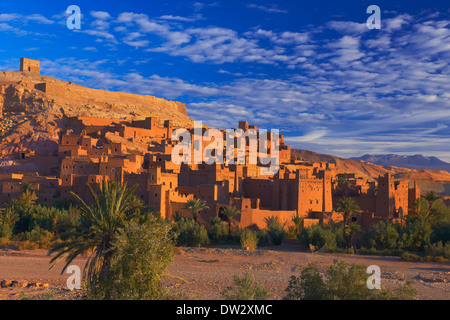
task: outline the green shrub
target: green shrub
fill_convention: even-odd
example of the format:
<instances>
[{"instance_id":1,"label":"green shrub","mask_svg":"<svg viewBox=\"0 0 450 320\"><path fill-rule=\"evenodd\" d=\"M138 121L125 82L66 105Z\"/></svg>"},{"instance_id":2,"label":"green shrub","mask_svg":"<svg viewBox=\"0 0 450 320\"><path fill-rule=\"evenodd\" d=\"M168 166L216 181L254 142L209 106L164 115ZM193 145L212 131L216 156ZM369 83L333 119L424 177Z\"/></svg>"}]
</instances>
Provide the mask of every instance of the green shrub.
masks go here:
<instances>
[{"instance_id":1,"label":"green shrub","mask_svg":"<svg viewBox=\"0 0 450 320\"><path fill-rule=\"evenodd\" d=\"M300 233L299 238L300 242L307 246L311 245L318 249L323 248L326 244L327 251L334 251L337 247L336 240L336 236L331 229L326 229L318 225L313 225L307 228L303 228Z\"/></svg>"},{"instance_id":2,"label":"green shrub","mask_svg":"<svg viewBox=\"0 0 450 320\"><path fill-rule=\"evenodd\" d=\"M250 250L255 250L257 247L258 242L258 238L256 233L248 229L243 229L240 234L240 242L243 249Z\"/></svg>"},{"instance_id":3,"label":"green shrub","mask_svg":"<svg viewBox=\"0 0 450 320\"><path fill-rule=\"evenodd\" d=\"M432 262L445 263L449 261L450 260L442 256L431 256L429 255L424 258L425 263L426 262Z\"/></svg>"},{"instance_id":4,"label":"green shrub","mask_svg":"<svg viewBox=\"0 0 450 320\"><path fill-rule=\"evenodd\" d=\"M39 227L48 231L53 231L56 224L60 221L65 221L69 216L69 212L66 210L61 210L50 206L36 205L32 205L22 206L18 211L20 218L16 226L15 232L20 233L30 231L38 227Z\"/></svg>"},{"instance_id":5,"label":"green shrub","mask_svg":"<svg viewBox=\"0 0 450 320\"><path fill-rule=\"evenodd\" d=\"M209 220L210 227L207 231L208 236L211 242L216 243L223 242L227 240L228 238L228 233L227 224L223 222L220 218L214 217Z\"/></svg>"},{"instance_id":6,"label":"green shrub","mask_svg":"<svg viewBox=\"0 0 450 320\"><path fill-rule=\"evenodd\" d=\"M258 242L258 247L260 247L268 245L269 241L270 241L269 234L266 228L261 230L257 231L256 236L257 234Z\"/></svg>"},{"instance_id":7,"label":"green shrub","mask_svg":"<svg viewBox=\"0 0 450 320\"><path fill-rule=\"evenodd\" d=\"M0 237L0 249L10 245L10 243L9 238L4 237Z\"/></svg>"},{"instance_id":8,"label":"green shrub","mask_svg":"<svg viewBox=\"0 0 450 320\"><path fill-rule=\"evenodd\" d=\"M287 230L285 234L285 237L289 239L297 239L298 237L298 230L296 226L292 226L292 225L287 227Z\"/></svg>"},{"instance_id":9,"label":"green shrub","mask_svg":"<svg viewBox=\"0 0 450 320\"><path fill-rule=\"evenodd\" d=\"M16 223L19 219L19 215L17 214L13 208L5 208L7 209L2 209L0 212L0 238L4 238L9 239L12 237L14 228Z\"/></svg>"},{"instance_id":10,"label":"green shrub","mask_svg":"<svg viewBox=\"0 0 450 320\"><path fill-rule=\"evenodd\" d=\"M407 261L414 262L420 261L422 260L421 257L415 254L408 252L403 252L401 256L402 259Z\"/></svg>"},{"instance_id":11,"label":"green shrub","mask_svg":"<svg viewBox=\"0 0 450 320\"><path fill-rule=\"evenodd\" d=\"M377 250L376 248L372 247L370 249L364 248L366 247L362 247L359 249L359 253L363 255L374 255L393 256L400 256L402 253L402 251L394 249L383 249Z\"/></svg>"},{"instance_id":12,"label":"green shrub","mask_svg":"<svg viewBox=\"0 0 450 320\"><path fill-rule=\"evenodd\" d=\"M288 287L285 289L286 295L283 299L286 300L322 300L326 298L327 294L327 290L326 285L323 280L318 268L317 263L309 263L303 268L299 277L291 276Z\"/></svg>"},{"instance_id":13,"label":"green shrub","mask_svg":"<svg viewBox=\"0 0 450 320\"><path fill-rule=\"evenodd\" d=\"M23 240L25 241L21 241L18 245L17 248L19 251L24 250L34 250L39 249L39 244L34 242L31 242L27 240Z\"/></svg>"},{"instance_id":14,"label":"green shrub","mask_svg":"<svg viewBox=\"0 0 450 320\"><path fill-rule=\"evenodd\" d=\"M110 270L106 271L97 278L93 286L91 286L87 296L88 299L129 300L149 300L162 299L166 297L166 292L161 282L161 278L165 276L164 273L169 264L173 259L175 240L175 235L172 231L172 227L169 222L155 218L149 218L149 220L143 223L133 220L126 224L124 229L117 236L112 246L113 257Z\"/></svg>"},{"instance_id":15,"label":"green shrub","mask_svg":"<svg viewBox=\"0 0 450 320\"><path fill-rule=\"evenodd\" d=\"M446 259L450 259L450 242L446 243L445 245L440 241L438 242L430 245L425 248L425 253L430 256L435 257L442 257Z\"/></svg>"},{"instance_id":16,"label":"green shrub","mask_svg":"<svg viewBox=\"0 0 450 320\"><path fill-rule=\"evenodd\" d=\"M221 292L222 296L225 300L266 300L268 297L268 292L262 284L256 284L250 274L247 272L241 277L237 274L233 275L234 286L230 286L226 288Z\"/></svg>"},{"instance_id":17,"label":"green shrub","mask_svg":"<svg viewBox=\"0 0 450 320\"><path fill-rule=\"evenodd\" d=\"M285 231L283 226L277 217L269 217L271 218L266 219L267 228L270 240L274 245L281 245L283 240L285 236Z\"/></svg>"},{"instance_id":18,"label":"green shrub","mask_svg":"<svg viewBox=\"0 0 450 320\"><path fill-rule=\"evenodd\" d=\"M196 222L192 219L187 218L183 218L176 224L176 231L178 235L177 240L177 245L187 246L191 246L195 247L198 246L207 245L210 243L206 229L201 225Z\"/></svg>"},{"instance_id":19,"label":"green shrub","mask_svg":"<svg viewBox=\"0 0 450 320\"><path fill-rule=\"evenodd\" d=\"M367 300L371 299L392 300L403 299L401 300L413 299L417 294L416 290L412 288L412 283L409 283L393 292L385 289L375 290L377 289L370 290L367 286L368 275L366 272L366 267L358 264L352 264L350 267L346 262L335 260L333 265L327 268L324 278L320 272L317 263L310 263L303 268L299 277L293 276L289 279L289 284L285 291L287 292L284 300Z\"/></svg>"},{"instance_id":20,"label":"green shrub","mask_svg":"<svg viewBox=\"0 0 450 320\"><path fill-rule=\"evenodd\" d=\"M15 236L15 239L21 241L19 245L19 249L25 249L32 250L40 248L50 248L53 242L54 238L54 234L51 232L36 226L34 229L28 232L24 232Z\"/></svg>"}]
</instances>

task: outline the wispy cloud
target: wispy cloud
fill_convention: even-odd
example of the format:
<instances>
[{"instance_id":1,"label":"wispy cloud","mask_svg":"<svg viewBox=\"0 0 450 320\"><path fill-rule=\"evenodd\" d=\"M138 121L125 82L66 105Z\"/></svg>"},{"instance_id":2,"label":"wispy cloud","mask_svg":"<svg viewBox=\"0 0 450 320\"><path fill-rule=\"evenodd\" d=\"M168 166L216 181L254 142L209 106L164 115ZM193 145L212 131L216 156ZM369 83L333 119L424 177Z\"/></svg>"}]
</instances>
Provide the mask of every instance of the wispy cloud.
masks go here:
<instances>
[{"instance_id":1,"label":"wispy cloud","mask_svg":"<svg viewBox=\"0 0 450 320\"><path fill-rule=\"evenodd\" d=\"M255 4L248 4L247 7L250 8L255 9L266 12L271 13L288 13L288 11L278 8L276 5L266 6Z\"/></svg>"},{"instance_id":2,"label":"wispy cloud","mask_svg":"<svg viewBox=\"0 0 450 320\"><path fill-rule=\"evenodd\" d=\"M89 29L83 29L79 34L139 52L141 61L147 61L157 53L172 59L179 57L194 70L196 66L206 65L221 76L217 83L195 80L188 74L166 76L152 72L146 74L137 68L124 74L116 74L107 68L108 63L104 61L78 63L71 59L42 62L45 72L89 86L159 96L171 99L187 99L189 115L208 124L226 128L235 126L238 118L247 120L260 126L280 129L293 146L345 156L356 156L362 153L407 152L437 154L450 161L450 155L442 151L448 149L450 132L450 19L442 16L417 18L406 14L385 15L381 30L369 31L364 23L351 21L330 21L320 26L309 26L299 30L272 30L258 26L243 31L207 24L198 26L190 16L165 15L153 18L144 13L124 12L114 17L106 12L90 12ZM20 32L20 25L12 25L20 19L13 14L0 14L0 32ZM79 46L87 51L97 49L97 43ZM264 73L257 68L262 65L270 68ZM30 23L45 23L30 19Z\"/></svg>"}]
</instances>

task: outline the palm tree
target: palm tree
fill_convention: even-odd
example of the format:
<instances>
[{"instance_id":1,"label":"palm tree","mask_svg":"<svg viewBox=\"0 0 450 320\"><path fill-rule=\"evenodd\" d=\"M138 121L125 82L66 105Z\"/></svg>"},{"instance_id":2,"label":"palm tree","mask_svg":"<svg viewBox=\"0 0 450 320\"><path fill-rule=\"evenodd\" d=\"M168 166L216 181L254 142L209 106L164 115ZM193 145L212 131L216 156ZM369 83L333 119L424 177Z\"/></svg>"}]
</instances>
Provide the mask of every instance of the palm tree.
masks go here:
<instances>
[{"instance_id":1,"label":"palm tree","mask_svg":"<svg viewBox=\"0 0 450 320\"><path fill-rule=\"evenodd\" d=\"M56 252L58 253L49 261L52 265L50 269L65 258L66 263L62 271L63 274L66 269L78 255L91 251L92 253L85 265L83 275L87 282L88 288L91 284L108 270L113 256L112 245L118 232L124 227L125 223L137 215L142 204L133 194L137 186L127 190L126 184L120 185L114 182L109 182L103 181L99 186L100 190L98 196L94 191L91 186L87 184L93 199L92 203L88 204L77 195L75 193L71 193L77 200L81 202L80 213L84 219L88 222L86 226L82 227L74 239L71 241L57 245L49 251L49 255Z\"/></svg>"},{"instance_id":2,"label":"palm tree","mask_svg":"<svg viewBox=\"0 0 450 320\"><path fill-rule=\"evenodd\" d=\"M186 204L185 202L184 208L188 210L192 213L194 221L196 221L197 223L199 216L199 212L206 209L210 209L209 208L206 203L206 202L200 199L190 199L192 200L188 200Z\"/></svg>"},{"instance_id":3,"label":"palm tree","mask_svg":"<svg viewBox=\"0 0 450 320\"><path fill-rule=\"evenodd\" d=\"M304 217L300 217L298 213L298 211L296 214L292 216L292 221L294 224L294 231L297 236L300 233L301 225L304 219Z\"/></svg>"},{"instance_id":4,"label":"palm tree","mask_svg":"<svg viewBox=\"0 0 450 320\"><path fill-rule=\"evenodd\" d=\"M231 206L228 206L221 209L221 213L225 218L226 216L226 220L225 220L228 224L229 240L232 240L231 230L231 226L233 217L241 213L235 206L229 207Z\"/></svg>"},{"instance_id":5,"label":"palm tree","mask_svg":"<svg viewBox=\"0 0 450 320\"><path fill-rule=\"evenodd\" d=\"M434 215L436 212L434 205L441 197L439 197L434 191L430 191L425 194L426 195L421 195L421 199L424 199L427 203L427 209L426 216L427 218Z\"/></svg>"},{"instance_id":6,"label":"palm tree","mask_svg":"<svg viewBox=\"0 0 450 320\"><path fill-rule=\"evenodd\" d=\"M360 209L354 198L344 197L339 201L338 206L335 210L343 216L344 224L347 225L351 216L359 213Z\"/></svg>"}]
</instances>

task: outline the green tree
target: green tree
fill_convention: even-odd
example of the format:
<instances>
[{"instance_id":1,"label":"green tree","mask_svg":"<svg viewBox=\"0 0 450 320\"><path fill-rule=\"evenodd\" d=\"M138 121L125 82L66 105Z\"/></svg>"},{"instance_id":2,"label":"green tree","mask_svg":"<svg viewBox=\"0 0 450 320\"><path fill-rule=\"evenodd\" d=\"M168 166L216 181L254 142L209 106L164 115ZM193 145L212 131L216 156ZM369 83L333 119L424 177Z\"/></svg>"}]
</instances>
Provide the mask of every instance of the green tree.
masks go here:
<instances>
[{"instance_id":1,"label":"green tree","mask_svg":"<svg viewBox=\"0 0 450 320\"><path fill-rule=\"evenodd\" d=\"M206 202L201 199L190 199L192 200L188 200L186 204L185 202L184 208L191 212L193 216L194 221L197 222L198 222L199 218L199 213L203 210L209 209L209 208L206 203Z\"/></svg>"},{"instance_id":2,"label":"green tree","mask_svg":"<svg viewBox=\"0 0 450 320\"><path fill-rule=\"evenodd\" d=\"M51 268L64 259L66 263L61 272L65 272L66 268L71 264L73 260L81 254L91 251L92 253L86 263L83 274L88 289L94 285L95 281L99 279L110 270L114 252L112 246L120 230L123 229L126 223L136 216L136 211L142 204L133 194L137 186L128 190L126 185L121 185L114 182L109 182L103 181L99 186L99 194L97 194L89 184L87 185L93 200L89 205L77 195L73 193L72 194L81 204L80 211L81 217L88 221L75 237L68 242L64 242L53 247L49 252L50 255L56 252L56 255L50 260Z\"/></svg>"},{"instance_id":3,"label":"green tree","mask_svg":"<svg viewBox=\"0 0 450 320\"><path fill-rule=\"evenodd\" d=\"M367 238L370 245L375 248L380 249L399 249L400 242L399 244L400 235L396 227L392 222L388 221L383 221L376 223L371 226L367 233Z\"/></svg>"},{"instance_id":4,"label":"green tree","mask_svg":"<svg viewBox=\"0 0 450 320\"><path fill-rule=\"evenodd\" d=\"M5 208L0 209L0 238L5 238L8 240L12 237L15 224L19 220L19 216L13 207L10 206Z\"/></svg>"},{"instance_id":5,"label":"green tree","mask_svg":"<svg viewBox=\"0 0 450 320\"><path fill-rule=\"evenodd\" d=\"M431 235L433 231L430 221L424 217L419 217L402 229L401 240L401 246L404 248L408 248L412 250L418 250L423 251L426 246L430 245L431 241Z\"/></svg>"}]
</instances>

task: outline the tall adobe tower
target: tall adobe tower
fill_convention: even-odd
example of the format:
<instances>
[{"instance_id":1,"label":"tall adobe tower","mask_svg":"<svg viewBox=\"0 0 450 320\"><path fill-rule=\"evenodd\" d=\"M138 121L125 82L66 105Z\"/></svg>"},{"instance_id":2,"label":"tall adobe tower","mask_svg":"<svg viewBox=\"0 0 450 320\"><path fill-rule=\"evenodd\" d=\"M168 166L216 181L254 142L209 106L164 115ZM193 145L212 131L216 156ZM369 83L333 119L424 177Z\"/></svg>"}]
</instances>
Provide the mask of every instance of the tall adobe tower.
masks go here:
<instances>
[{"instance_id":1,"label":"tall adobe tower","mask_svg":"<svg viewBox=\"0 0 450 320\"><path fill-rule=\"evenodd\" d=\"M21 58L20 63L20 70L21 72L38 74L39 76L40 72L40 61L26 58Z\"/></svg>"},{"instance_id":2,"label":"tall adobe tower","mask_svg":"<svg viewBox=\"0 0 450 320\"><path fill-rule=\"evenodd\" d=\"M409 192L409 181L395 181L391 174L386 173L384 177L379 176L378 181L378 187L376 199L376 216L390 219L395 218L401 218L408 214Z\"/></svg>"}]
</instances>

